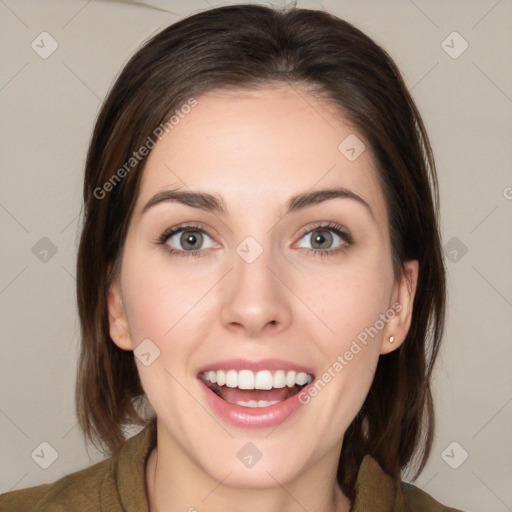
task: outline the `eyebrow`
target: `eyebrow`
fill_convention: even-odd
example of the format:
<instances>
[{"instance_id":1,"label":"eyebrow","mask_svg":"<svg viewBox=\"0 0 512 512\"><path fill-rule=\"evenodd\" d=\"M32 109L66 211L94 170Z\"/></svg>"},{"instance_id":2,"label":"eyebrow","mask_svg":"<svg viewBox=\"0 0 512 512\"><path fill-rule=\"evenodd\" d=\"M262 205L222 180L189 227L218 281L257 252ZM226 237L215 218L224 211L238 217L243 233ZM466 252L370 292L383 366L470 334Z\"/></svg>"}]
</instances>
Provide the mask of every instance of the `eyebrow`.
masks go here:
<instances>
[{"instance_id":1,"label":"eyebrow","mask_svg":"<svg viewBox=\"0 0 512 512\"><path fill-rule=\"evenodd\" d=\"M209 193L196 191L186 191L178 189L162 191L156 194L146 203L141 212L141 216L154 206L163 203L178 203L209 212L227 215L229 211L221 197ZM375 216L371 207L362 197L348 189L342 187L338 187L305 192L291 197L287 200L285 214L292 213L323 202L337 198L354 200L365 207L374 220Z\"/></svg>"}]
</instances>

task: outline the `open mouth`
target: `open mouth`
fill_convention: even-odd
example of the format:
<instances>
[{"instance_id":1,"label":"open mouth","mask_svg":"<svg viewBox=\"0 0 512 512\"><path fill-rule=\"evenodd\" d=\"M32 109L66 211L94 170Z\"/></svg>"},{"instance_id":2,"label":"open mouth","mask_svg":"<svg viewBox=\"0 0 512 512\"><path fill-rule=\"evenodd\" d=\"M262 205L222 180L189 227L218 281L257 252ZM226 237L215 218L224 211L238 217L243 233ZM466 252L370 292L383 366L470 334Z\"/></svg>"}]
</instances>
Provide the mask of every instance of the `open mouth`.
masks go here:
<instances>
[{"instance_id":1,"label":"open mouth","mask_svg":"<svg viewBox=\"0 0 512 512\"><path fill-rule=\"evenodd\" d=\"M211 370L200 373L199 377L209 389L226 402L249 408L265 408L285 401L294 396L315 379L313 375L303 372L280 370L275 371L265 370L254 372L250 370L245 369L241 370Z\"/></svg>"}]
</instances>

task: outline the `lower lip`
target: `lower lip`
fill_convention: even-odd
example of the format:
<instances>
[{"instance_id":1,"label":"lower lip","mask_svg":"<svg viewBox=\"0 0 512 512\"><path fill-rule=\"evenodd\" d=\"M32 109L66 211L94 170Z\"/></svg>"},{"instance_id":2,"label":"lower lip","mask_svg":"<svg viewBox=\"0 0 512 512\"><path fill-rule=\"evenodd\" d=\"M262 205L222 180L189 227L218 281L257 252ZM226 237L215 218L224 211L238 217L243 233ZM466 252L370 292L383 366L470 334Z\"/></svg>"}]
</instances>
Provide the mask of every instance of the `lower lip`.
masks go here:
<instances>
[{"instance_id":1,"label":"lower lip","mask_svg":"<svg viewBox=\"0 0 512 512\"><path fill-rule=\"evenodd\" d=\"M288 399L268 407L258 408L250 408L227 402L212 391L199 379L202 388L203 388L207 402L219 418L236 427L243 428L261 428L276 427L282 423L301 407L301 403L299 399L300 392Z\"/></svg>"}]
</instances>

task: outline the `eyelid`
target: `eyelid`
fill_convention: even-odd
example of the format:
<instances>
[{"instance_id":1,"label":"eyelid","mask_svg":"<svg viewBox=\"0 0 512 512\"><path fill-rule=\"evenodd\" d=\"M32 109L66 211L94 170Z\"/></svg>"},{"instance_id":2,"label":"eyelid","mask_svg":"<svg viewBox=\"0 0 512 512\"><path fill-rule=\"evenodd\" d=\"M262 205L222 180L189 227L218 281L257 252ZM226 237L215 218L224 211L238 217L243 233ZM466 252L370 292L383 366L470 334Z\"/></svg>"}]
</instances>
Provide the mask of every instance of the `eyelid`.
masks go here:
<instances>
[{"instance_id":1,"label":"eyelid","mask_svg":"<svg viewBox=\"0 0 512 512\"><path fill-rule=\"evenodd\" d=\"M190 222L188 223L184 223L165 229L161 235L156 238L155 243L159 243L164 244L170 237L178 232L183 231L194 231L196 230L204 233L208 236L213 239L215 237L210 234L208 229L199 223Z\"/></svg>"},{"instance_id":2,"label":"eyelid","mask_svg":"<svg viewBox=\"0 0 512 512\"><path fill-rule=\"evenodd\" d=\"M307 226L300 231L298 236L299 240L307 234L312 232L316 230L321 230L332 231L334 232L343 239L347 247L353 245L355 242L353 237L350 231L344 227L334 222L329 222L321 222L313 223ZM325 251L319 251L322 252L336 252L333 250L327 250Z\"/></svg>"},{"instance_id":3,"label":"eyelid","mask_svg":"<svg viewBox=\"0 0 512 512\"><path fill-rule=\"evenodd\" d=\"M331 221L316 221L318 222L313 222L306 226L299 232L301 236L317 229L325 229L329 230L330 229L337 230L348 236L351 236L349 230L345 228L341 225Z\"/></svg>"}]
</instances>

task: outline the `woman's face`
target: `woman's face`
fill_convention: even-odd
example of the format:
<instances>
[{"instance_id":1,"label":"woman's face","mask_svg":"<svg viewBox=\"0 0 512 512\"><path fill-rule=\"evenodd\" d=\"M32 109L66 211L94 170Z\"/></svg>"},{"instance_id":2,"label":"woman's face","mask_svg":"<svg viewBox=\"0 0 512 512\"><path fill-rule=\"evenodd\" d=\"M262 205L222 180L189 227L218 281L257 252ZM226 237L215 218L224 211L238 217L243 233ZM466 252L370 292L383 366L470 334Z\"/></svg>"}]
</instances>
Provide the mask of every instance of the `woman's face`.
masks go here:
<instances>
[{"instance_id":1,"label":"woman's face","mask_svg":"<svg viewBox=\"0 0 512 512\"><path fill-rule=\"evenodd\" d=\"M142 384L159 420L159 451L170 449L183 468L191 468L232 485L258 488L283 484L308 473L337 467L343 434L363 404L372 381L379 356L398 347L407 333L417 270L414 261L407 266L410 279L394 280L385 201L368 147L359 135L333 115L332 111L295 86L247 92L212 92L197 98L197 104L151 151L144 170L140 191L125 243L120 273L109 294L111 335L118 347L134 351Z\"/></svg>"}]
</instances>

